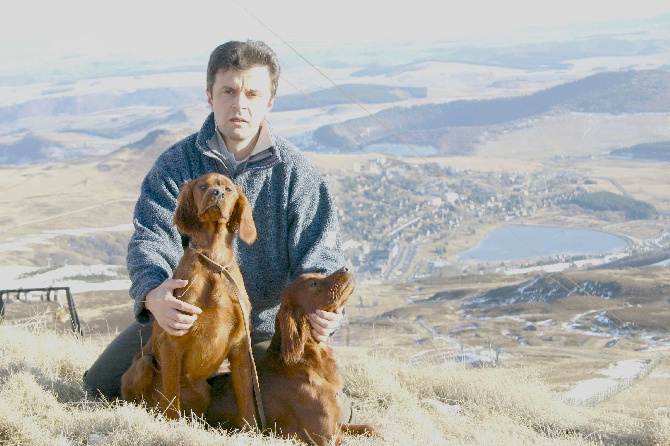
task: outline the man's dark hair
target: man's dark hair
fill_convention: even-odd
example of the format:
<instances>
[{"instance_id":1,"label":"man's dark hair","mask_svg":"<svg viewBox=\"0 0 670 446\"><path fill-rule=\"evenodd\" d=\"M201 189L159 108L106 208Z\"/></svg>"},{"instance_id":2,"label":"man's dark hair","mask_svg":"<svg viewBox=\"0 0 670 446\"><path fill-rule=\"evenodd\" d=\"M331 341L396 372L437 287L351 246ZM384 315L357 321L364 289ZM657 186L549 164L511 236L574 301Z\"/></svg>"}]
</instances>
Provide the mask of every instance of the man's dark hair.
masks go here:
<instances>
[{"instance_id":1,"label":"man's dark hair","mask_svg":"<svg viewBox=\"0 0 670 446\"><path fill-rule=\"evenodd\" d=\"M244 42L240 41L229 41L219 46L212 51L209 61L207 71L207 92L211 94L216 75L219 70L245 70L259 66L266 66L270 75L271 85L271 92L273 99L276 95L281 70L278 59L275 53L268 45L261 41L256 41L248 40Z\"/></svg>"}]
</instances>

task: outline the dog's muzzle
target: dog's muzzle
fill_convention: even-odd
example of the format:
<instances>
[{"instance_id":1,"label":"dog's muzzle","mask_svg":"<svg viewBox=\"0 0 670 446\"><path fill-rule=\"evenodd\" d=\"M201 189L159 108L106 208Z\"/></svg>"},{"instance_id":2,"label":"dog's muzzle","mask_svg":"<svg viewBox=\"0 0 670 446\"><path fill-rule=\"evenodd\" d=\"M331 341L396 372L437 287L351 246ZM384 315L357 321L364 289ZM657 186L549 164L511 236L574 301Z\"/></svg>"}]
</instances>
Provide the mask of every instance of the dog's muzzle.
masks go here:
<instances>
[{"instance_id":1,"label":"dog's muzzle","mask_svg":"<svg viewBox=\"0 0 670 446\"><path fill-rule=\"evenodd\" d=\"M223 190L218 188L212 188L209 192L210 196L218 200L222 199L225 195Z\"/></svg>"}]
</instances>

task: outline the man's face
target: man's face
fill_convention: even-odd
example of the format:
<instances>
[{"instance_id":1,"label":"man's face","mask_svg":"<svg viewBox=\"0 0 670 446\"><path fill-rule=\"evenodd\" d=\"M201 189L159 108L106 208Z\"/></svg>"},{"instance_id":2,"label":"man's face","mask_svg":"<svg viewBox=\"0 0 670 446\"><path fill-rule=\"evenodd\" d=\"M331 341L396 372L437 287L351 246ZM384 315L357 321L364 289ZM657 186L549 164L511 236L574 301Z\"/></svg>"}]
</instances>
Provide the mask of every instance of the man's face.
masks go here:
<instances>
[{"instance_id":1,"label":"man's face","mask_svg":"<svg viewBox=\"0 0 670 446\"><path fill-rule=\"evenodd\" d=\"M271 94L271 84L269 72L266 67L259 66L243 71L229 70L217 72L211 93L208 92L208 101L213 112L220 132L229 151L243 150L255 137L261 123L273 106L274 99Z\"/></svg>"}]
</instances>

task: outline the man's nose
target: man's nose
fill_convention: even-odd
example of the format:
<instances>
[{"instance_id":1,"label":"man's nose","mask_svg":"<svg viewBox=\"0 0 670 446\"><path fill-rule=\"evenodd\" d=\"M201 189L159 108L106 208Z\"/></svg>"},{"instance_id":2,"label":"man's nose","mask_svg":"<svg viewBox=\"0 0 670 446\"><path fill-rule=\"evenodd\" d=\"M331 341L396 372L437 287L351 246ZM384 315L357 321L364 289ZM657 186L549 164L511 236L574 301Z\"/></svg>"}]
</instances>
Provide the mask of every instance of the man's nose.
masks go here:
<instances>
[{"instance_id":1,"label":"man's nose","mask_svg":"<svg viewBox=\"0 0 670 446\"><path fill-rule=\"evenodd\" d=\"M248 99L246 95L242 92L235 95L233 106L239 109L247 108L248 104Z\"/></svg>"}]
</instances>

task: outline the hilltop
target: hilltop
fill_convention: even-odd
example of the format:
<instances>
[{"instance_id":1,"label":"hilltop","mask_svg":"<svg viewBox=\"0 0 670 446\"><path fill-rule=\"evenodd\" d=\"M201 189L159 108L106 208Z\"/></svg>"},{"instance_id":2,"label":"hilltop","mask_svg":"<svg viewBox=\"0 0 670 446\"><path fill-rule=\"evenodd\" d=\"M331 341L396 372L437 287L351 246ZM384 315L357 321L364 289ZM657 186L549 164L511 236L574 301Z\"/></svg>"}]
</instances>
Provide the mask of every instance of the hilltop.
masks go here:
<instances>
[{"instance_id":1,"label":"hilltop","mask_svg":"<svg viewBox=\"0 0 670 446\"><path fill-rule=\"evenodd\" d=\"M410 104L428 100L426 87L398 86L370 84L345 84L305 95L286 95L277 100L274 115L300 114L315 108L327 109L344 106L353 100L366 107L381 106L382 110L368 116L358 117L334 124L323 125L290 137L303 150L319 153L358 153L384 151L400 155L457 156L476 155L479 147L509 132L532 126L534 122L572 114L591 116L653 116L670 112L670 72L662 70L629 70L599 73L525 95L486 99L474 99ZM195 87L161 87L127 91L78 94L55 94L0 108L0 120L8 133L4 143L0 140L0 164L35 164L48 161L78 159L107 152L111 144L130 147L142 146L157 132L181 126L196 131L199 118L206 116L202 89ZM33 129L18 126L45 120L53 122L55 133L49 133L49 128ZM610 150L619 157L629 149L624 143ZM94 149L91 139L106 140L102 147ZM668 141L645 141L658 147ZM68 122L74 116L81 116L76 124ZM149 114L140 110L148 108L158 112ZM111 119L103 121L111 113Z\"/></svg>"},{"instance_id":2,"label":"hilltop","mask_svg":"<svg viewBox=\"0 0 670 446\"><path fill-rule=\"evenodd\" d=\"M359 151L368 151L371 147L405 143L420 147L430 146L436 150L432 155L447 156L465 156L474 154L482 140L492 139L525 121L539 119L544 115L555 115L572 113L622 115L670 112L670 72L661 70L604 72L546 89L524 96L475 100L462 100L439 104L431 104L388 108L373 115L317 128L310 137L301 139L307 150L344 153Z\"/></svg>"},{"instance_id":3,"label":"hilltop","mask_svg":"<svg viewBox=\"0 0 670 446\"><path fill-rule=\"evenodd\" d=\"M513 446L542 444L550 446L659 445L668 443L668 417L654 410L641 398L633 399L630 391L627 395L629 404L636 406L635 417L614 409L567 404L560 393L550 390L536 373L526 368L477 368L461 365L448 366L414 365L402 363L379 352L369 354L338 348L337 353L342 369L345 388L356 407L359 419L372 423L384 433L384 440L344 436L343 445L490 445ZM82 444L143 445L258 445L296 444L292 441L245 431L227 432L207 427L202 420L190 418L169 422L158 413L132 404L100 401L82 389L81 376L100 350L101 346L87 339L80 339L39 328L0 327L0 339L5 346L0 365L0 439L6 445ZM616 381L620 375L633 380L651 380L648 370L661 366L640 361L646 366L633 375L624 371L633 362L620 362L617 370L603 370L606 381Z\"/></svg>"}]
</instances>

